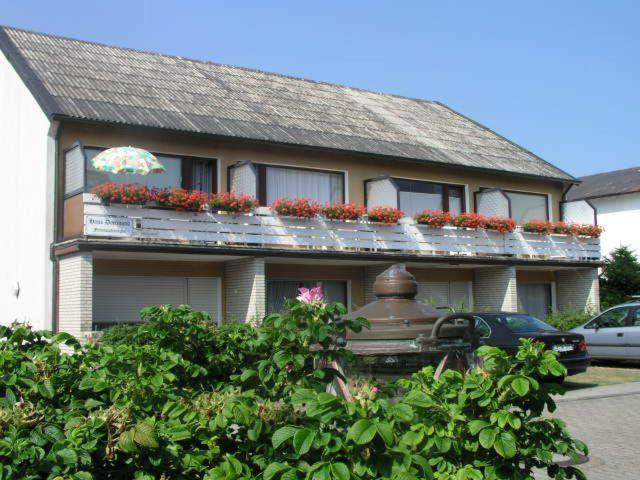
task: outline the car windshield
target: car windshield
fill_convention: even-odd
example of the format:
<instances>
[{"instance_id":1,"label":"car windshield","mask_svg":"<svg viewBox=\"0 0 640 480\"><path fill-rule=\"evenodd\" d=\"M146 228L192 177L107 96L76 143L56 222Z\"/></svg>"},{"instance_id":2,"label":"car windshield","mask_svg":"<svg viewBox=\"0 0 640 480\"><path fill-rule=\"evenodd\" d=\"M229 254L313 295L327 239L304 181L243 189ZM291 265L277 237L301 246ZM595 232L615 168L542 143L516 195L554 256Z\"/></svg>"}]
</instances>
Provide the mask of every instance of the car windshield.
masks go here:
<instances>
[{"instance_id":1,"label":"car windshield","mask_svg":"<svg viewBox=\"0 0 640 480\"><path fill-rule=\"evenodd\" d=\"M490 315L482 315L483 318L488 319L505 326L514 333L521 334L543 332L550 332L557 331L557 329L534 317L523 314L492 314Z\"/></svg>"}]
</instances>

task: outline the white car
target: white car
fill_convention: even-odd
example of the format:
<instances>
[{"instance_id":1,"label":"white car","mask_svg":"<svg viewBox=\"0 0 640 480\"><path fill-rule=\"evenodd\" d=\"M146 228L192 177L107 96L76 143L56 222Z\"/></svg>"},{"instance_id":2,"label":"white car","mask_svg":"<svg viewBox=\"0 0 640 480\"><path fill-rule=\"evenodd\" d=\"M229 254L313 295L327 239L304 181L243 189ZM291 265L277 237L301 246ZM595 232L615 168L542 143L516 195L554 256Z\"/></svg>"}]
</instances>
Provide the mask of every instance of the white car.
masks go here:
<instances>
[{"instance_id":1,"label":"white car","mask_svg":"<svg viewBox=\"0 0 640 480\"><path fill-rule=\"evenodd\" d=\"M580 327L575 328L570 331L581 334L585 337L591 357L598 359L633 360L640 360L640 301L634 301L609 308Z\"/></svg>"}]
</instances>

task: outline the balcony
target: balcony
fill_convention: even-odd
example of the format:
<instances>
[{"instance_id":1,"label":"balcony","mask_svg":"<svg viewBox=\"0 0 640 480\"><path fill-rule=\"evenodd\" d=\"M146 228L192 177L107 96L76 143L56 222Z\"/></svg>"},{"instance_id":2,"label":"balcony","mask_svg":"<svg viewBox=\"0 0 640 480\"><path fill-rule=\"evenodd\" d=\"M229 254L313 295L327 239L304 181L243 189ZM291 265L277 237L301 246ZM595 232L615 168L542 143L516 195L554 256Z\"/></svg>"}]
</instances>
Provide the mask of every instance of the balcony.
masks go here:
<instances>
[{"instance_id":1,"label":"balcony","mask_svg":"<svg viewBox=\"0 0 640 480\"><path fill-rule=\"evenodd\" d=\"M600 242L598 238L577 237L566 235L543 235L520 231L504 234L492 231L461 229L453 227L433 228L416 224L412 219L404 218L396 226L365 222L350 222L326 220L321 218L309 220L276 216L266 208L261 208L254 214L231 215L207 212L193 213L138 206L105 205L92 195L83 194L84 236L93 239L120 239L129 241L247 247L280 250L309 250L327 252L362 252L382 254L400 254L421 256L513 257L540 260L600 261Z\"/></svg>"}]
</instances>

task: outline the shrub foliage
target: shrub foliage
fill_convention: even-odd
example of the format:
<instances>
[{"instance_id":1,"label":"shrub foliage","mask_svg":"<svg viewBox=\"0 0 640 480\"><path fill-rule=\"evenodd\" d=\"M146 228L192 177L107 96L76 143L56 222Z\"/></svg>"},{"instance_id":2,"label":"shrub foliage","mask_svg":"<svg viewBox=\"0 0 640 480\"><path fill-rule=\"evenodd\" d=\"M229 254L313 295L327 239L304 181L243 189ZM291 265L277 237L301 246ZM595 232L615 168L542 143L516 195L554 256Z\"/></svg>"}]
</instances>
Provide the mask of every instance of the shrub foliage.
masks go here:
<instances>
[{"instance_id":1,"label":"shrub foliage","mask_svg":"<svg viewBox=\"0 0 640 480\"><path fill-rule=\"evenodd\" d=\"M545 408L555 409L550 394L561 387L541 382L541 378L565 373L554 353L535 343L524 342L514 359L496 348L481 347L482 366L465 374L448 370L436 380L431 367L397 383L378 386L364 379L352 385L354 401L348 402L326 388L340 374L328 366L334 361L348 361L349 352L336 346L332 338L366 326L366 320L339 320L345 312L343 305L290 301L287 313L267 317L259 328L242 325L213 326L206 315L186 307L154 306L143 311L144 324L105 337L103 341L80 346L70 335L35 332L20 324L0 329L0 479L8 479L251 479L278 480L311 479L530 479L534 468L546 468L552 478L584 478L578 469L552 464L552 455L586 453L586 447L569 436L560 420L541 416Z\"/></svg>"}]
</instances>

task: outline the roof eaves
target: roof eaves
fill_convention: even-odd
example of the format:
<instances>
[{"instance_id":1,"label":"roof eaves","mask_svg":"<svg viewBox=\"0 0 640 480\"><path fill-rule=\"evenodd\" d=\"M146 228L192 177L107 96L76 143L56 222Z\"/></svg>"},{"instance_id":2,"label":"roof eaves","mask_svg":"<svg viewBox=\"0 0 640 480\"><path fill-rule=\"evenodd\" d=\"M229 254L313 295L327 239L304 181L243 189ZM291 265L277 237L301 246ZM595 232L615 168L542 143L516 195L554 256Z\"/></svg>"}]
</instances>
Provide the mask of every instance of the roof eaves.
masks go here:
<instances>
[{"instance_id":1,"label":"roof eaves","mask_svg":"<svg viewBox=\"0 0 640 480\"><path fill-rule=\"evenodd\" d=\"M0 51L2 51L9 62L14 68L47 116L52 119L54 115L61 112L61 111L54 97L49 93L40 79L29 65L25 58L21 54L16 46L6 33L5 27L0 25Z\"/></svg>"}]
</instances>

